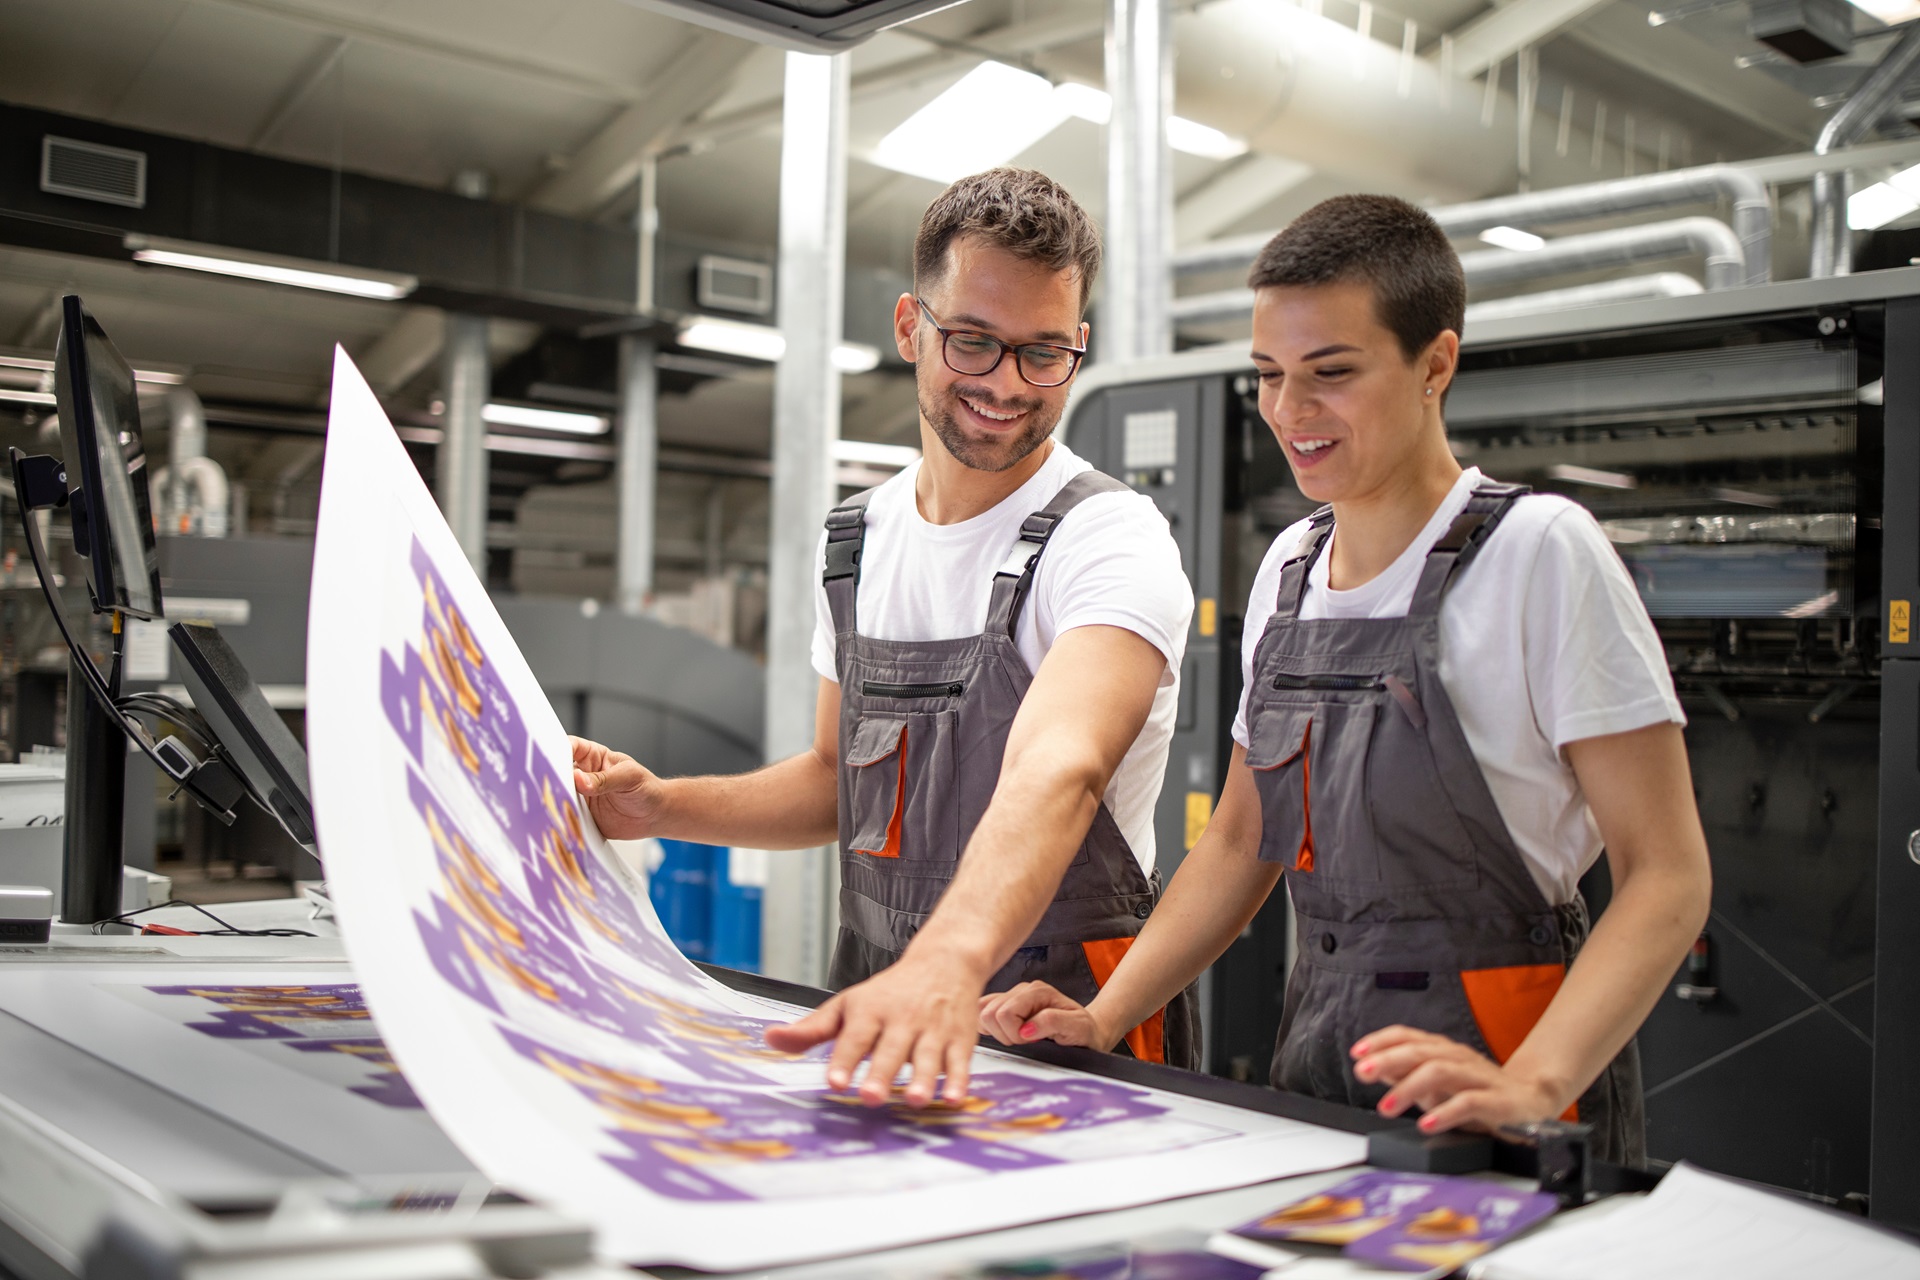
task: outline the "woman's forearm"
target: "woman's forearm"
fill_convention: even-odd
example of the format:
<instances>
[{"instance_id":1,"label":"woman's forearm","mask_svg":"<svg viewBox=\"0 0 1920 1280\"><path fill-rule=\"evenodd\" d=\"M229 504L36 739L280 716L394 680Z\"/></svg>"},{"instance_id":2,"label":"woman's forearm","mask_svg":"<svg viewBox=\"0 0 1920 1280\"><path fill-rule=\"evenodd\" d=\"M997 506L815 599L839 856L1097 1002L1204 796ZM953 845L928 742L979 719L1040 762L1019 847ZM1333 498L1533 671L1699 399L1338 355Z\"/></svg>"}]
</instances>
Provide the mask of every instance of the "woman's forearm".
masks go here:
<instances>
[{"instance_id":1,"label":"woman's forearm","mask_svg":"<svg viewBox=\"0 0 1920 1280\"><path fill-rule=\"evenodd\" d=\"M1105 987L1088 1007L1111 1046L1171 1000L1232 945L1268 897L1282 874L1278 864L1259 861L1260 813L1257 793L1243 761L1243 749L1236 749L1219 809L1199 842L1189 852L1162 899Z\"/></svg>"}]
</instances>

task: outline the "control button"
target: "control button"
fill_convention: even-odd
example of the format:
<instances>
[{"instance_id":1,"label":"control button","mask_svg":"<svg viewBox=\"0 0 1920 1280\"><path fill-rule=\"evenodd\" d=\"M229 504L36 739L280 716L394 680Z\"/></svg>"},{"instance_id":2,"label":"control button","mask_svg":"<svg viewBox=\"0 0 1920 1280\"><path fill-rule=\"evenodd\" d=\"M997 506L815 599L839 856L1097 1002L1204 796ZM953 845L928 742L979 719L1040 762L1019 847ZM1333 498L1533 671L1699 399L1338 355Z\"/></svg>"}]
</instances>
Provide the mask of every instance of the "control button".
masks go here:
<instances>
[{"instance_id":1,"label":"control button","mask_svg":"<svg viewBox=\"0 0 1920 1280\"><path fill-rule=\"evenodd\" d=\"M1331 954L1337 950L1337 940L1330 931L1321 936L1320 942L1323 952Z\"/></svg>"}]
</instances>

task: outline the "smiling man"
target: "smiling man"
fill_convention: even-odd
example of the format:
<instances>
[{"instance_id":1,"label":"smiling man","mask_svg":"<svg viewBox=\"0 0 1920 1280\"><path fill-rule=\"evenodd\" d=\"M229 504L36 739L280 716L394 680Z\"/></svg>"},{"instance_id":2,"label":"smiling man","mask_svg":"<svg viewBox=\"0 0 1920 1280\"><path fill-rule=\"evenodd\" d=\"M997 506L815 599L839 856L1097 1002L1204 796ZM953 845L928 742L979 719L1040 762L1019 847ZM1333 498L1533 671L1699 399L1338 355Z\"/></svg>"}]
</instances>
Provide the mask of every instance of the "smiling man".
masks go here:
<instances>
[{"instance_id":1,"label":"smiling man","mask_svg":"<svg viewBox=\"0 0 1920 1280\"><path fill-rule=\"evenodd\" d=\"M1083 318L1101 257L1097 228L1065 190L1037 171L998 169L957 181L928 208L915 241L915 292L900 297L893 317L898 350L916 369L922 461L832 511L822 545L814 660L820 679L813 750L742 777L662 780L606 747L575 741L576 784L608 837L668 836L771 849L840 841L842 926L830 979L841 992L810 1016L768 1034L774 1047L796 1050L834 1039L828 1083L846 1088L869 1059L860 1094L872 1106L887 1101L904 1067L908 1102L964 1098L981 994L1036 980L1089 1001L1115 968L1157 900L1152 818L1168 755L1192 596L1166 522L1149 500L1101 474L1052 437L1089 338ZM1125 1034L1129 1052L1182 1066L1198 1065L1198 1027L1190 988Z\"/></svg>"}]
</instances>

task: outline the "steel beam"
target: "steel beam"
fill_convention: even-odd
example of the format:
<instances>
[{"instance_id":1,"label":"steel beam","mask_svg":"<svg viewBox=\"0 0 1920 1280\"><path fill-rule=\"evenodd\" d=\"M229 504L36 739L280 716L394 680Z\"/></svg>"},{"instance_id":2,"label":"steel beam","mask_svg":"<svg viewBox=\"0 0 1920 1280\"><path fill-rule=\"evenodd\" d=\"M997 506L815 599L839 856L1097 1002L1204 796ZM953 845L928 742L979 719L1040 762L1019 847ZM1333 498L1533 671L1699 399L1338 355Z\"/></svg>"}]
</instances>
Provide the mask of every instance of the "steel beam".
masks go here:
<instances>
[{"instance_id":1,"label":"steel beam","mask_svg":"<svg viewBox=\"0 0 1920 1280\"><path fill-rule=\"evenodd\" d=\"M1107 266L1101 329L1096 338L1103 360L1127 360L1166 354L1172 350L1172 329L1168 309L1171 297L1172 182L1165 124L1173 106L1172 49L1168 0L1110 0L1105 58L1112 113L1108 131L1108 169L1105 247Z\"/></svg>"},{"instance_id":2,"label":"steel beam","mask_svg":"<svg viewBox=\"0 0 1920 1280\"><path fill-rule=\"evenodd\" d=\"M446 314L442 370L442 440L436 451L436 499L460 546L484 580L486 575L485 529L488 493L488 472L482 411L490 389L490 368L486 317L460 313Z\"/></svg>"},{"instance_id":3,"label":"steel beam","mask_svg":"<svg viewBox=\"0 0 1920 1280\"><path fill-rule=\"evenodd\" d=\"M652 592L658 458L656 342L632 334L620 339L620 402L616 475L617 489L616 604L623 613L640 614Z\"/></svg>"},{"instance_id":4,"label":"steel beam","mask_svg":"<svg viewBox=\"0 0 1920 1280\"><path fill-rule=\"evenodd\" d=\"M809 749L813 738L818 681L810 659L820 523L835 500L833 445L839 436L840 378L831 356L842 332L848 159L849 55L787 54L780 184L778 321L786 346L775 373L767 644L766 758L773 762ZM769 975L816 985L824 983L836 919L832 850L817 848L777 856L771 861L763 915L763 970Z\"/></svg>"}]
</instances>

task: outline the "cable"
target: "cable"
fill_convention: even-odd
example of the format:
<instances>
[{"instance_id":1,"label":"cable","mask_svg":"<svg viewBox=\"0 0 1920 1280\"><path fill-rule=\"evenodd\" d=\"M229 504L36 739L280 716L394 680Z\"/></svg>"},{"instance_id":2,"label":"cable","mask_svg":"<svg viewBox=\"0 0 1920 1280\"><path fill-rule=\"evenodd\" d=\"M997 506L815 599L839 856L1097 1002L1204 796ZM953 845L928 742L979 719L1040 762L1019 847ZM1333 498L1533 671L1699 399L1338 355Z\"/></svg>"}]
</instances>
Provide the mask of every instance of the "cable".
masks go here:
<instances>
[{"instance_id":1,"label":"cable","mask_svg":"<svg viewBox=\"0 0 1920 1280\"><path fill-rule=\"evenodd\" d=\"M221 927L213 930L186 931L196 936L291 937L316 937L312 932L290 928L277 928L250 930L233 926L198 904L171 898L166 902L127 912L94 922L91 931L97 935L106 924L131 924L133 917L165 908L184 907L197 911Z\"/></svg>"}]
</instances>

